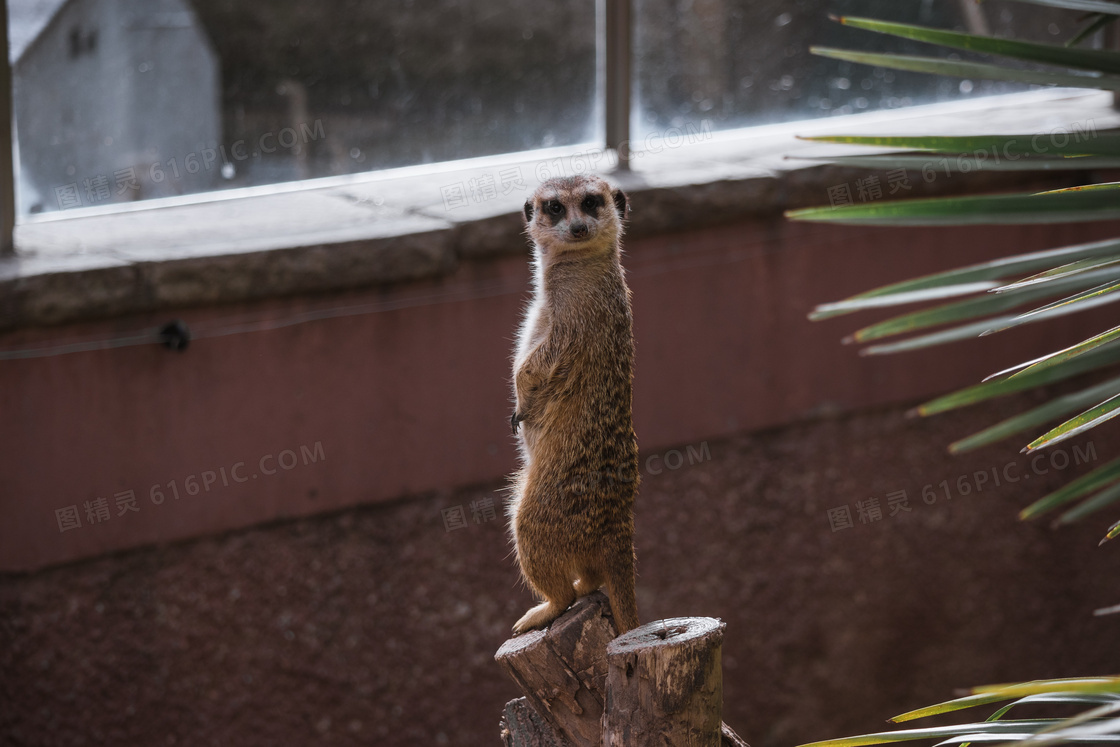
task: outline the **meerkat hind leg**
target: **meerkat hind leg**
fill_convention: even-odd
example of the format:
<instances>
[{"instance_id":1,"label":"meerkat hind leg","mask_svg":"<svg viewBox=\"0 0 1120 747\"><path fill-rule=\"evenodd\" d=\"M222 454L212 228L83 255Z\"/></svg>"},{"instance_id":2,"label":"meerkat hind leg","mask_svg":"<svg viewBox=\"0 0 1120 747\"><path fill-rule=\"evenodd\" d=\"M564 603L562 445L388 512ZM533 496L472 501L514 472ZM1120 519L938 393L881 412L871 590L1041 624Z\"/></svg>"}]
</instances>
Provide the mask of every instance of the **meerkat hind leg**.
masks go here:
<instances>
[{"instance_id":1,"label":"meerkat hind leg","mask_svg":"<svg viewBox=\"0 0 1120 747\"><path fill-rule=\"evenodd\" d=\"M577 597L582 597L593 593L599 589L604 583L603 575L599 572L590 570L584 570L576 581L574 586Z\"/></svg>"},{"instance_id":2,"label":"meerkat hind leg","mask_svg":"<svg viewBox=\"0 0 1120 747\"><path fill-rule=\"evenodd\" d=\"M570 576L554 576L546 579L537 579L538 583L530 583L533 587L544 600L526 612L513 628L514 634L520 634L533 629L545 627L558 617L563 614L576 599L576 591ZM547 587L539 582L547 580Z\"/></svg>"},{"instance_id":3,"label":"meerkat hind leg","mask_svg":"<svg viewBox=\"0 0 1120 747\"><path fill-rule=\"evenodd\" d=\"M561 615L567 609L567 605L561 606L551 601L545 601L533 607L524 614L513 627L513 633L521 634L531 630L545 627Z\"/></svg>"}]
</instances>

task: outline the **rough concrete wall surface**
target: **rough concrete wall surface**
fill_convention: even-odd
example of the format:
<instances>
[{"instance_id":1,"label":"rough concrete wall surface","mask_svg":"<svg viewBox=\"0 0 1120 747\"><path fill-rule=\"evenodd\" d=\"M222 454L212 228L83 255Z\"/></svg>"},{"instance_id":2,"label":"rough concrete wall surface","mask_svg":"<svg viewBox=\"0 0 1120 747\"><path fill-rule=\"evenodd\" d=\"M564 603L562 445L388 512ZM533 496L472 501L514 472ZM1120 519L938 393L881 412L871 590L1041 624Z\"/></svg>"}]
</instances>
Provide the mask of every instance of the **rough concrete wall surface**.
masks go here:
<instances>
[{"instance_id":1,"label":"rough concrete wall surface","mask_svg":"<svg viewBox=\"0 0 1120 747\"><path fill-rule=\"evenodd\" d=\"M643 482L637 505L638 598L643 621L694 614L720 617L728 624L724 646L725 719L756 747L775 747L881 729L887 716L954 696L956 688L1020 679L1108 673L1120 668L1115 618L1094 618L1092 609L1120 602L1113 580L1120 566L1114 545L1095 546L1112 514L1060 531L1015 519L1019 507L1114 456L1118 440L1104 429L1034 466L1014 442L961 457L946 456L941 445L1028 405L1030 396L928 420L907 421L899 409L876 410L643 453ZM518 693L491 658L531 599L518 580L502 520L500 484L490 484L121 553L0 581L0 735L14 745L340 745L495 744L501 707ZM828 511L848 505L854 526L833 531ZM448 530L444 511L462 506L467 525ZM871 497L878 500L882 518L858 508ZM906 512L887 496L907 495Z\"/></svg>"}]
</instances>

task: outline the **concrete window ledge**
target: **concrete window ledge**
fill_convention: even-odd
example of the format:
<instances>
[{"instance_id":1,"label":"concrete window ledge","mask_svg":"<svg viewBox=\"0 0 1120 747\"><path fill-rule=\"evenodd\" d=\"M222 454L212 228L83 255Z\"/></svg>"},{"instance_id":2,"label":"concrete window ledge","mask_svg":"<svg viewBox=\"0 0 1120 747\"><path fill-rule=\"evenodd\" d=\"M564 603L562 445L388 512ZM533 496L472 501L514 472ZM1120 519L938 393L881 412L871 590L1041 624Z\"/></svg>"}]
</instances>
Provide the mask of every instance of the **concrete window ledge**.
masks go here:
<instances>
[{"instance_id":1,"label":"concrete window ledge","mask_svg":"<svg viewBox=\"0 0 1120 747\"><path fill-rule=\"evenodd\" d=\"M0 261L0 331L169 309L374 286L450 274L463 260L525 251L520 205L543 176L576 173L608 161L593 145L518 154L145 203L116 210L78 210L32 217L16 228L17 256ZM797 140L796 134L1030 133L1095 132L1120 126L1110 93L1047 90L904 110L715 133L706 127L667 132L639 146L630 172L600 172L628 191L635 211L631 237L718 225L749 217L777 216L786 208L828 203L828 187L853 178L853 173L795 157L828 154L829 147ZM944 178L928 184L914 174L912 194L936 194L1017 185L1023 175L989 172L964 179ZM494 188L472 193L471 181L480 178Z\"/></svg>"}]
</instances>

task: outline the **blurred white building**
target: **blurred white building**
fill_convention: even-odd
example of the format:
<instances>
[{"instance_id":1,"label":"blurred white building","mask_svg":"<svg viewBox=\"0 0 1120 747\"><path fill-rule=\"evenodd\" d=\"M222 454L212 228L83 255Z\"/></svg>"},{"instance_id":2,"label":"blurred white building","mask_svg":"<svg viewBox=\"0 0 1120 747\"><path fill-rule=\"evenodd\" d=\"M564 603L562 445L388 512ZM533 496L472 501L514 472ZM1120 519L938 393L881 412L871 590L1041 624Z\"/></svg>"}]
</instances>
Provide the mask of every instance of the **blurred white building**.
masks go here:
<instances>
[{"instance_id":1,"label":"blurred white building","mask_svg":"<svg viewBox=\"0 0 1120 747\"><path fill-rule=\"evenodd\" d=\"M25 213L98 205L207 190L220 178L221 163L216 151L221 135L219 62L216 54L195 13L186 0L9 0L10 57L13 68L13 95L19 168L19 211Z\"/></svg>"}]
</instances>

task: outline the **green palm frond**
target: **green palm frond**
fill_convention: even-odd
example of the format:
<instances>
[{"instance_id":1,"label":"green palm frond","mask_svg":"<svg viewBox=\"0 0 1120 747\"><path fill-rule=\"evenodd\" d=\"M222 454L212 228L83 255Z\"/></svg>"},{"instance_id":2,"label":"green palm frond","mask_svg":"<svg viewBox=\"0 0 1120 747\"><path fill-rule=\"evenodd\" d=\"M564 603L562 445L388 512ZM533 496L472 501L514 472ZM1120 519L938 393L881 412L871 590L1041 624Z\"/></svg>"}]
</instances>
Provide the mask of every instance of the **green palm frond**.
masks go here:
<instances>
[{"instance_id":1,"label":"green palm frond","mask_svg":"<svg viewBox=\"0 0 1120 747\"><path fill-rule=\"evenodd\" d=\"M1120 711L1120 677L1094 677L1035 681L975 688L970 695L902 714L889 720L896 723L957 712L965 709L1009 701L985 720L947 726L903 729L810 743L801 747L862 747L923 739L940 739L939 745L992 741L1032 747L1067 742L1120 742L1120 719L1112 715ZM1007 720L1003 718L1013 708L1029 704L1037 706L1046 704L1090 706L1075 717Z\"/></svg>"},{"instance_id":2,"label":"green palm frond","mask_svg":"<svg viewBox=\"0 0 1120 747\"><path fill-rule=\"evenodd\" d=\"M896 353L989 334L1120 300L1120 239L1116 238L1002 258L887 285L814 309L809 318L817 320L873 309L919 304L923 307L858 329L844 342L875 343L860 350L865 354ZM975 688L966 696L899 715L890 721L900 723L986 705L1000 705L987 719L946 726L901 729L813 743L804 747L853 747L932 739L937 747L989 742L1028 747L1047 747L1065 742L1120 743L1120 676L1026 682ZM1098 374L1096 381L952 443L953 453L974 449L1066 419L1029 443L1024 450L1041 449L1093 428L1120 414L1120 329L1120 325L1050 354L1005 369L974 385L915 407L914 415L931 415L1088 374ZM1077 42L1120 17L1120 0L1018 0L1039 5L1090 12L1082 32L1064 46L1031 43L854 17L837 20L854 28L1013 60L1020 66L817 48L816 53L846 61L943 74L1115 90L1120 68L1120 53L1075 48ZM1050 144L1042 135L1023 134L963 136L829 136L808 138L818 142L880 149L872 154L841 154L819 159L845 165L878 169L930 170L943 162L959 171L1113 168L1120 164L1120 132L1082 131ZM889 226L1057 223L1117 218L1120 207L1120 184L1104 183L1042 193L915 199L788 211L793 220ZM1021 510L1023 520L1059 511L1055 525L1071 523L1120 502L1120 457L1098 467ZM1068 708L1071 704L1085 707L1077 716L1024 719L1006 718L1020 706ZM1102 542L1120 535L1120 520L1109 527ZM1061 70L1022 69L1022 63Z\"/></svg>"},{"instance_id":3,"label":"green palm frond","mask_svg":"<svg viewBox=\"0 0 1120 747\"><path fill-rule=\"evenodd\" d=\"M859 351L865 355L893 354L974 338L1120 301L1120 239L1116 238L1003 258L884 286L843 300L819 305L809 315L814 321L871 309L916 304L921 308L860 328L844 339L849 343L872 343ZM1064 45L1033 43L859 17L834 18L841 24L874 33L989 56L990 62L817 47L812 52L851 63L952 76L1120 91L1120 52L1076 47L1083 38L1120 17L1120 3L1107 0L1019 0L1039 5L1089 12L1083 31ZM1078 170L1120 167L1120 132L1081 127L1056 137L1043 133L950 136L938 135L830 135L805 138L814 142L875 148L876 152L807 157L837 164L883 170L920 171L927 182L941 172ZM1112 369L1114 374L952 443L953 453L974 449L1067 418L1025 445L1025 451L1045 448L1098 426L1120 414L1120 330L1120 325L1088 336L1066 348L998 373L984 382L916 407L915 414L929 415L1093 372ZM1096 183L1045 192L886 200L787 211L791 220L877 226L1023 225L1120 219L1120 183ZM1120 500L1120 466L1115 473L1098 470L1024 509L1023 519L1060 507L1066 510L1055 523L1069 523ZM972 740L949 737L945 743L986 740L988 732L976 731ZM1107 535L1120 535L1120 521Z\"/></svg>"}]
</instances>

